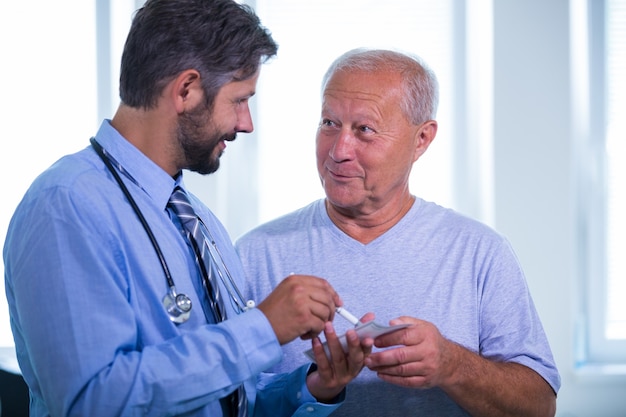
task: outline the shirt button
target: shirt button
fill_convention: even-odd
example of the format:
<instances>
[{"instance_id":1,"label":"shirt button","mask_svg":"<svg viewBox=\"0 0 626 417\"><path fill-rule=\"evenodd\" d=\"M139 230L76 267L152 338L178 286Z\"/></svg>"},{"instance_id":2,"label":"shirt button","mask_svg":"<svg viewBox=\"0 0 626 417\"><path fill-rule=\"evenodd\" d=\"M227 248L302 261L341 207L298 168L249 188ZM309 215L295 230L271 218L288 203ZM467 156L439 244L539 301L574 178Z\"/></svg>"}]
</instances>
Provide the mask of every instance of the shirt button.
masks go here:
<instances>
[{"instance_id":1,"label":"shirt button","mask_svg":"<svg viewBox=\"0 0 626 417\"><path fill-rule=\"evenodd\" d=\"M306 408L306 411L310 412L314 412L315 410L315 408L311 406L310 406Z\"/></svg>"},{"instance_id":2,"label":"shirt button","mask_svg":"<svg viewBox=\"0 0 626 417\"><path fill-rule=\"evenodd\" d=\"M302 396L302 393L300 392L298 392L297 395L296 394L298 400L300 400Z\"/></svg>"}]
</instances>

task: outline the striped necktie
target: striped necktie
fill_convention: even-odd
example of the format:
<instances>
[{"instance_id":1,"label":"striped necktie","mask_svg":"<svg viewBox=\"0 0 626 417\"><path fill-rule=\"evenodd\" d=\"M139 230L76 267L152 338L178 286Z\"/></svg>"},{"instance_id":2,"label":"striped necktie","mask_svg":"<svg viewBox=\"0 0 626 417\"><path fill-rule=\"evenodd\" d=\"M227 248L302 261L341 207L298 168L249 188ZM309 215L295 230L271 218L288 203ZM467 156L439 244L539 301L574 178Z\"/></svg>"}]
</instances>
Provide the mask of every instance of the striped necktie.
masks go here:
<instances>
[{"instance_id":1,"label":"striped necktie","mask_svg":"<svg viewBox=\"0 0 626 417\"><path fill-rule=\"evenodd\" d=\"M208 296L209 303L217 322L220 322L226 319L226 312L219 288L218 275L216 272L217 265L212 259L209 245L213 243L208 241L202 230L201 222L194 210L186 194L182 188L176 187L173 192L168 203L168 207L177 215L183 225L184 231L194 251L197 265L198 264ZM227 398L232 417L243 417L247 416L247 400L243 384Z\"/></svg>"}]
</instances>

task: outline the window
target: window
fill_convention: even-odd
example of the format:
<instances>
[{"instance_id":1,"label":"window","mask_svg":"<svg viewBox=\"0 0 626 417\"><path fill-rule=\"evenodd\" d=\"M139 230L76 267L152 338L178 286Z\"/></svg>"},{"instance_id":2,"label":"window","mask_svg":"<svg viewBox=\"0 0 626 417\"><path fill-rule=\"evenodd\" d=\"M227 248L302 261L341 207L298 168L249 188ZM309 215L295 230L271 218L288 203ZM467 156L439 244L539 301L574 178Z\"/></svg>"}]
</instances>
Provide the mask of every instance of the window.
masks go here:
<instances>
[{"instance_id":1,"label":"window","mask_svg":"<svg viewBox=\"0 0 626 417\"><path fill-rule=\"evenodd\" d=\"M626 0L572 2L572 20L573 118L577 124L574 128L578 141L578 155L575 164L579 173L579 224L581 271L581 312L580 337L582 346L578 356L579 363L626 363L626 305L623 300L626 289L626 259L624 255L626 248L626 223L623 217L626 207L626 173L624 162L626 155L626 121L623 116L626 106L626 12Z\"/></svg>"},{"instance_id":2,"label":"window","mask_svg":"<svg viewBox=\"0 0 626 417\"><path fill-rule=\"evenodd\" d=\"M420 55L435 70L441 85L440 110L438 114L441 128L429 151L416 163L412 177L412 189L418 194L447 205L451 204L451 109L453 89L453 55L452 5L450 1L390 1L382 8L377 3L360 0L297 2L289 0L256 0L256 9L262 21L272 32L280 47L278 57L263 68L259 84L257 119L260 160L260 219L265 220L302 206L324 195L319 182L315 160L315 138L320 110L320 83L325 70L336 57L350 49L363 46L395 48ZM438 174L428 175L434 169ZM429 181L421 180L428 176Z\"/></svg>"},{"instance_id":3,"label":"window","mask_svg":"<svg viewBox=\"0 0 626 417\"><path fill-rule=\"evenodd\" d=\"M490 18L489 1L473 1L472 16L465 8L465 2L418 0L391 0L382 7L377 2L360 0L297 2L289 0L257 0L246 2L252 5L279 45L278 56L263 66L253 104L255 132L229 144L219 172L205 179L186 174L187 184L219 215L234 238L258 224L303 206L323 196L315 161L315 139L320 109L320 86L323 74L332 61L343 52L356 47L379 47L396 49L420 55L437 74L440 85L439 126L437 137L427 152L414 166L411 178L411 192L424 198L459 210L489 223L490 187L483 180L491 174L490 148L489 121L471 112L489 115L491 83L490 26L483 23ZM466 104L466 78L474 81L470 88L483 88L474 96L485 102ZM482 51L466 51L471 40L482 47ZM483 134L465 135L470 123L472 130ZM238 201L235 205L223 202Z\"/></svg>"},{"instance_id":4,"label":"window","mask_svg":"<svg viewBox=\"0 0 626 417\"><path fill-rule=\"evenodd\" d=\"M605 335L608 340L626 340L626 306L623 299L626 294L626 260L624 253L626 246L626 221L624 217L626 210L626 154L626 121L624 117L626 109L626 0L610 0L606 11L607 25L607 72L607 122L606 141L607 171L607 250L608 301Z\"/></svg>"}]
</instances>

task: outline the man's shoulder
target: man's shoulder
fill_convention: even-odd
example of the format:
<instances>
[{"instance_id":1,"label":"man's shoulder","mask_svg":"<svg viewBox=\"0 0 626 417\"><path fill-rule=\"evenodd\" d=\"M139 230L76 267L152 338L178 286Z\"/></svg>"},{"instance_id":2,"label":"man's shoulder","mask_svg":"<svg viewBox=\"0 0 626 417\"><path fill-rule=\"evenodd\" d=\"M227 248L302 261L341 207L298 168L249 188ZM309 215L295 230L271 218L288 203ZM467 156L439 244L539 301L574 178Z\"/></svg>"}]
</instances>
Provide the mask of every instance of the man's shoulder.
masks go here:
<instances>
[{"instance_id":1,"label":"man's shoulder","mask_svg":"<svg viewBox=\"0 0 626 417\"><path fill-rule=\"evenodd\" d=\"M241 236L236 242L236 246L240 247L260 240L264 240L282 238L287 235L304 231L315 221L314 219L319 211L319 206L322 200L317 200L299 209L285 214L257 226Z\"/></svg>"},{"instance_id":2,"label":"man's shoulder","mask_svg":"<svg viewBox=\"0 0 626 417\"><path fill-rule=\"evenodd\" d=\"M41 202L48 202L42 205L48 208L52 208L53 204L50 200L56 197L61 200L57 202L59 207L63 201L82 201L96 194L94 191L100 189L101 184L99 181L102 176L98 176L93 165L84 155L84 150L74 154L63 156L35 178L24 195L23 200L25 202L30 201L37 205Z\"/></svg>"},{"instance_id":3,"label":"man's shoulder","mask_svg":"<svg viewBox=\"0 0 626 417\"><path fill-rule=\"evenodd\" d=\"M414 218L419 218L422 222L427 223L441 231L449 230L456 234L460 232L466 232L475 233L483 235L499 235L495 229L484 222L452 208L441 206L433 202L422 200L418 198L418 203L414 207L414 211L412 211Z\"/></svg>"}]
</instances>

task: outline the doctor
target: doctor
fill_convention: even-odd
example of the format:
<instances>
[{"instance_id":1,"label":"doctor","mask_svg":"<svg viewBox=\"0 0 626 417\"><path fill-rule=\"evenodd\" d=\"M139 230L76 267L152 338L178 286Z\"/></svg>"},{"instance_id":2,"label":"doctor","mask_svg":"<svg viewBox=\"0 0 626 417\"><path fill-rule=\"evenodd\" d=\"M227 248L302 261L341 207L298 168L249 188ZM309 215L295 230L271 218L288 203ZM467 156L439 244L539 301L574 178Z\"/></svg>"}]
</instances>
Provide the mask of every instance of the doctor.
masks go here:
<instances>
[{"instance_id":1,"label":"doctor","mask_svg":"<svg viewBox=\"0 0 626 417\"><path fill-rule=\"evenodd\" d=\"M348 333L349 353L344 355L330 322L342 300L325 280L311 276L290 276L254 308L246 308L236 288L243 285L243 271L225 230L211 211L185 189L182 171L186 168L206 175L216 171L227 142L253 130L248 103L254 94L261 64L276 54L277 45L250 8L229 0L148 0L134 17L122 58L120 86L121 104L113 119L104 121L89 147L59 160L35 180L12 217L4 248L6 291L19 364L31 393L30 416L232 416L328 415L343 402L345 385L357 375L371 346L361 345L353 331ZM311 339L317 366L307 364L288 374L271 375L261 373L281 360L281 345L297 338ZM327 358L317 336L324 331L332 353ZM186 225L189 218L196 223L190 232Z\"/></svg>"}]
</instances>

